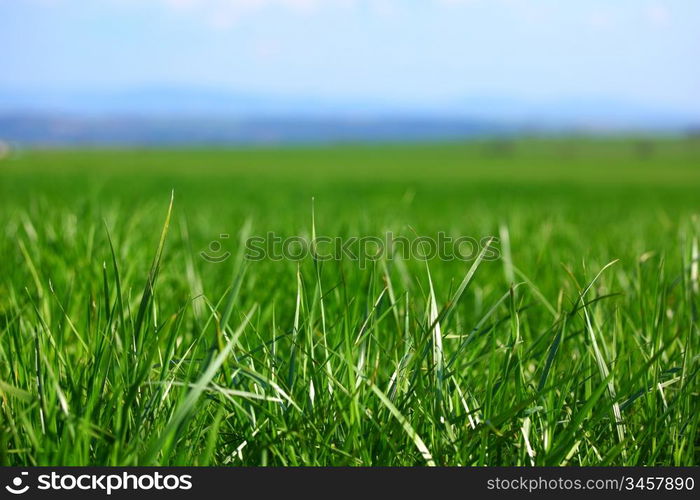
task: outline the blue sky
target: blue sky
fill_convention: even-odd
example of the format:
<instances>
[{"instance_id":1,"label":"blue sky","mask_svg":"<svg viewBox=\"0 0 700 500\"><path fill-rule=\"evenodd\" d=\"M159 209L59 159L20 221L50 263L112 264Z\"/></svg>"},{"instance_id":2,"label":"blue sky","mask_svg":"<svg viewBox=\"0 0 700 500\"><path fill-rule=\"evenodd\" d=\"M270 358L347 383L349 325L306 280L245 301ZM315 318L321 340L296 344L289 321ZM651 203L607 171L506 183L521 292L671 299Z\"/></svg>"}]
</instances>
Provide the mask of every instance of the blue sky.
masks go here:
<instances>
[{"instance_id":1,"label":"blue sky","mask_svg":"<svg viewBox=\"0 0 700 500\"><path fill-rule=\"evenodd\" d=\"M700 112L700 2L694 0L167 0L0 0L0 88L48 88L110 90L152 85L195 86L279 94L351 98L392 99L420 103L477 96L546 99L606 98L637 102L655 108Z\"/></svg>"}]
</instances>

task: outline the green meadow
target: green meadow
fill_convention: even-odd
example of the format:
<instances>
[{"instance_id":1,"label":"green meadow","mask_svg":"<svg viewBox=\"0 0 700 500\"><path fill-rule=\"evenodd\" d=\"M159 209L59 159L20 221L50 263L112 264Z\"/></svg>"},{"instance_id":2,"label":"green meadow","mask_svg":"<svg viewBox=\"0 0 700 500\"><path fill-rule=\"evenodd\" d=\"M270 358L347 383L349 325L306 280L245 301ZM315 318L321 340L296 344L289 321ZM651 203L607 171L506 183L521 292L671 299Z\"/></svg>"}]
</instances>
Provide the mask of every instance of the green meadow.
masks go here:
<instances>
[{"instance_id":1,"label":"green meadow","mask_svg":"<svg viewBox=\"0 0 700 500\"><path fill-rule=\"evenodd\" d=\"M0 160L0 437L1 465L332 465L355 466L444 465L697 465L699 456L700 280L700 142L697 138L619 139L560 138L475 141L449 144L369 145L224 149L118 150L22 150ZM249 258L245 242L271 234L306 242L319 238L383 237L387 232L407 238L470 237L482 244L465 258L402 256L386 251L324 259L312 243L305 258Z\"/></svg>"}]
</instances>

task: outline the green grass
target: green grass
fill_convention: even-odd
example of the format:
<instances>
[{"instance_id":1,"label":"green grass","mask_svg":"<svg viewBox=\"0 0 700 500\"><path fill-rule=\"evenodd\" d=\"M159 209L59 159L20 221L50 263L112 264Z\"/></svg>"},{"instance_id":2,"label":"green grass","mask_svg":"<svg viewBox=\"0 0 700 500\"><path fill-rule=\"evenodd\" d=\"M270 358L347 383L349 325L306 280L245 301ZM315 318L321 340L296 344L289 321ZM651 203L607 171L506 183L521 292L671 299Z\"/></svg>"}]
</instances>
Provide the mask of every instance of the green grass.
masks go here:
<instances>
[{"instance_id":1,"label":"green grass","mask_svg":"<svg viewBox=\"0 0 700 500\"><path fill-rule=\"evenodd\" d=\"M0 463L7 465L152 464L207 465L697 465L699 440L698 370L700 366L698 247L700 228L700 143L687 138L650 141L560 139L437 145L367 146L225 151L32 151L0 162L0 381ZM436 235L440 230L455 236L495 237L500 259L462 261L381 259L376 261L247 261L239 241L271 231L286 236ZM221 243L233 256L217 265L198 255L224 232L232 235Z\"/></svg>"}]
</instances>

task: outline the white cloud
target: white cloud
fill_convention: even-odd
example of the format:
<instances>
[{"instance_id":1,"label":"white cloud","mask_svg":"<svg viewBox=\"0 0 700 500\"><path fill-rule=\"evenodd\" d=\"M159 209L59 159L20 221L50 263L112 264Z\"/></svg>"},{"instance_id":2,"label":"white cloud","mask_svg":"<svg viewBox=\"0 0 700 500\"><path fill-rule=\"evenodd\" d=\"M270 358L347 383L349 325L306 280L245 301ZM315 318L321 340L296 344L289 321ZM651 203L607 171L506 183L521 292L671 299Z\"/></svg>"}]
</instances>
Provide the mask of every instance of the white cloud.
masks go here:
<instances>
[{"instance_id":1,"label":"white cloud","mask_svg":"<svg viewBox=\"0 0 700 500\"><path fill-rule=\"evenodd\" d=\"M615 26L616 20L614 16L611 12L605 11L595 11L590 14L588 20L588 24L594 28L600 30L604 30L609 29Z\"/></svg>"},{"instance_id":2,"label":"white cloud","mask_svg":"<svg viewBox=\"0 0 700 500\"><path fill-rule=\"evenodd\" d=\"M435 1L438 5L442 5L450 7L468 5L473 4L478 2L480 0L435 0Z\"/></svg>"},{"instance_id":3,"label":"white cloud","mask_svg":"<svg viewBox=\"0 0 700 500\"><path fill-rule=\"evenodd\" d=\"M670 12L666 6L659 4L652 4L647 7L645 12L646 16L651 23L657 26L666 26L670 24L671 16Z\"/></svg>"},{"instance_id":4,"label":"white cloud","mask_svg":"<svg viewBox=\"0 0 700 500\"><path fill-rule=\"evenodd\" d=\"M167 8L179 13L198 17L208 21L212 26L224 29L236 24L241 19L248 15L267 9L282 9L290 12L303 13L312 13L322 8L345 6L353 6L358 0L153 0Z\"/></svg>"},{"instance_id":5,"label":"white cloud","mask_svg":"<svg viewBox=\"0 0 700 500\"><path fill-rule=\"evenodd\" d=\"M215 26L224 28L234 24L246 16L259 11L276 9L299 13L312 13L322 10L359 7L367 9L372 14L384 17L390 16L402 10L412 8L406 0L150 0L178 12L191 14L207 19ZM480 4L484 5L490 2L497 2L506 6L527 6L526 0L420 0L439 8L472 7ZM120 1L144 2L149 0L115 0Z\"/></svg>"},{"instance_id":6,"label":"white cloud","mask_svg":"<svg viewBox=\"0 0 700 500\"><path fill-rule=\"evenodd\" d=\"M289 10L302 11L307 11L314 10L327 5L349 4L354 3L352 0L244 0L156 0L168 6L178 10L192 8L196 8L230 13L235 12L244 13L258 10L266 8L284 8Z\"/></svg>"}]
</instances>

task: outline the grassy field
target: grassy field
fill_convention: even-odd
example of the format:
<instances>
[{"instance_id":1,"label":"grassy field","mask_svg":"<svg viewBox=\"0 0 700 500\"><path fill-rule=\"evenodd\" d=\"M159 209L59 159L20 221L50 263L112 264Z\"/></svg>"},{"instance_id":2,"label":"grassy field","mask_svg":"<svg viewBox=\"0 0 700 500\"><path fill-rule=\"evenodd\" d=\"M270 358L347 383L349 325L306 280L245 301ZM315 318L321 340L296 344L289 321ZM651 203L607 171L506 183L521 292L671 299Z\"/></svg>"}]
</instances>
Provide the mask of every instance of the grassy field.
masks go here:
<instances>
[{"instance_id":1,"label":"grassy field","mask_svg":"<svg viewBox=\"0 0 700 500\"><path fill-rule=\"evenodd\" d=\"M483 141L462 144L346 146L280 149L133 151L25 151L0 161L0 334L0 461L3 465L156 464L203 465L695 465L700 453L698 375L700 364L698 245L700 230L700 141L688 139L562 139L553 140ZM468 261L391 257L354 259L250 260L242 244L252 236L379 236L389 232L411 238L444 234L494 240Z\"/></svg>"}]
</instances>

